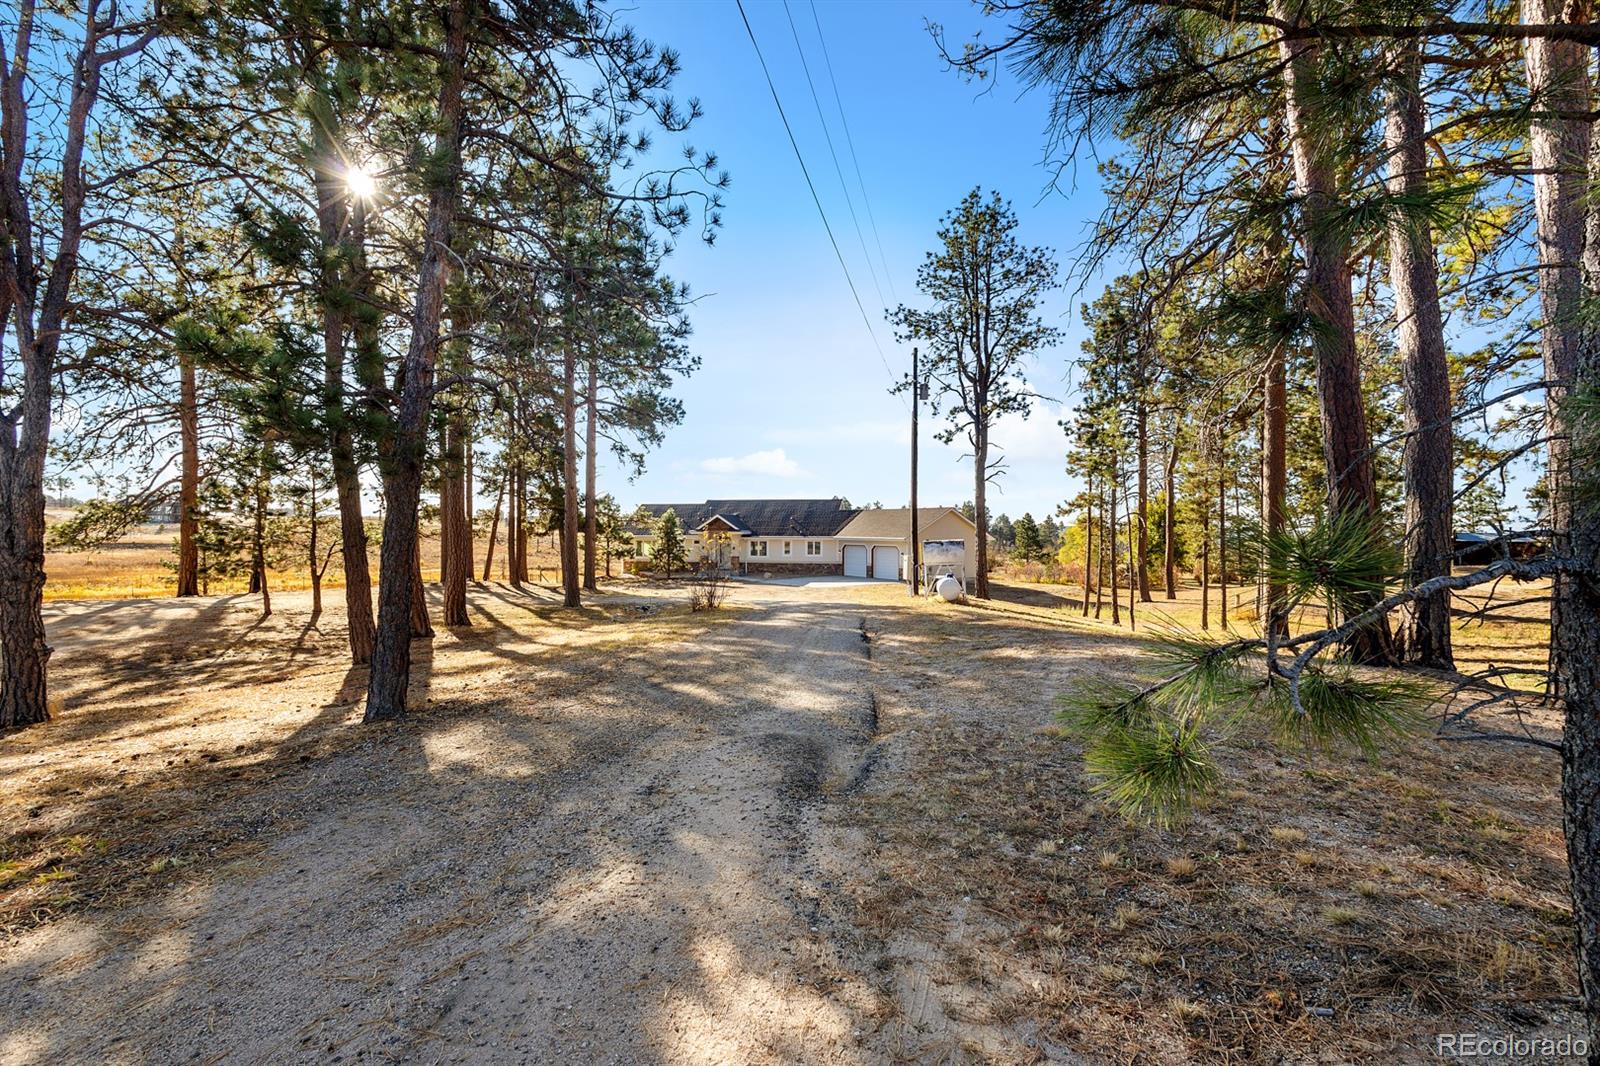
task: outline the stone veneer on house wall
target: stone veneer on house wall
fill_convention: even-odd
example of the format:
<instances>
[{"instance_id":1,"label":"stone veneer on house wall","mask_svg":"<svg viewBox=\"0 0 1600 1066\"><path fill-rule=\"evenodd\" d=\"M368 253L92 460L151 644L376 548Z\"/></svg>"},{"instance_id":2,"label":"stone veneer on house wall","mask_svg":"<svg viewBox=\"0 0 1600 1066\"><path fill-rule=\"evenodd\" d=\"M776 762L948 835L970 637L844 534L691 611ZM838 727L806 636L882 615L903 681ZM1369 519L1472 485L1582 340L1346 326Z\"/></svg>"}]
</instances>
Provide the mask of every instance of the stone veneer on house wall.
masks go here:
<instances>
[{"instance_id":1,"label":"stone veneer on house wall","mask_svg":"<svg viewBox=\"0 0 1600 1066\"><path fill-rule=\"evenodd\" d=\"M793 576L816 575L843 575L843 563L820 563L816 564L794 563L774 563L770 564L763 562L758 566L747 563L743 571L749 576Z\"/></svg>"}]
</instances>

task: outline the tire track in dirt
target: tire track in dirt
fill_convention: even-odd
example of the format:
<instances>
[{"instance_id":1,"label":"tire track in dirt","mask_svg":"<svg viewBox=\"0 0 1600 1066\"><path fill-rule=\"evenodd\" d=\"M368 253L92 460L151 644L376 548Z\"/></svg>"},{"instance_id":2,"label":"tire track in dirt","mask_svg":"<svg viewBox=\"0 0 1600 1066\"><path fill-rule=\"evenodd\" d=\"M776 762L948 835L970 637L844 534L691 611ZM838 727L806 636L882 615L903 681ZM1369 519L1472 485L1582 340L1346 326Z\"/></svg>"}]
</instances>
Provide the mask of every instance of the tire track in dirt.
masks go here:
<instances>
[{"instance_id":1,"label":"tire track in dirt","mask_svg":"<svg viewBox=\"0 0 1600 1066\"><path fill-rule=\"evenodd\" d=\"M548 836L580 834L596 842L592 854L529 911L523 947L534 955L571 960L578 968L529 975L526 1009L555 1040L547 1048L553 1055L621 1062L785 1061L864 1062L854 1036L857 1025L838 988L821 987L842 965L821 927L811 811L827 788L859 757L856 711L867 677L844 611L811 603L777 606L727 627L709 640L704 668L671 684L723 712L688 735L659 737L645 758L616 762L563 800L540 828Z\"/></svg>"}]
</instances>

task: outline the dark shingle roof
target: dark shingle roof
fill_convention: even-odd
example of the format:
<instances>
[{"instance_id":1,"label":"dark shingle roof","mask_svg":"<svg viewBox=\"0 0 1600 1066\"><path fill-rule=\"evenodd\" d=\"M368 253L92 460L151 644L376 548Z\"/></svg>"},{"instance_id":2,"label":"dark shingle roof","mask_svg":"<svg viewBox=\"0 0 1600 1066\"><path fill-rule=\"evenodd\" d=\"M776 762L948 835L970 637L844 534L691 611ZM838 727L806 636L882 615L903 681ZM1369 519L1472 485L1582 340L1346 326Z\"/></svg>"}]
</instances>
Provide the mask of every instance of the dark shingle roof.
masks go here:
<instances>
[{"instance_id":1,"label":"dark shingle roof","mask_svg":"<svg viewBox=\"0 0 1600 1066\"><path fill-rule=\"evenodd\" d=\"M784 537L833 536L859 512L846 507L839 497L824 499L776 499L710 500L694 504L645 504L642 508L657 518L669 508L675 511L686 530L696 530L714 516L719 515L732 524L758 537ZM652 533L650 528L633 526L631 533Z\"/></svg>"}]
</instances>

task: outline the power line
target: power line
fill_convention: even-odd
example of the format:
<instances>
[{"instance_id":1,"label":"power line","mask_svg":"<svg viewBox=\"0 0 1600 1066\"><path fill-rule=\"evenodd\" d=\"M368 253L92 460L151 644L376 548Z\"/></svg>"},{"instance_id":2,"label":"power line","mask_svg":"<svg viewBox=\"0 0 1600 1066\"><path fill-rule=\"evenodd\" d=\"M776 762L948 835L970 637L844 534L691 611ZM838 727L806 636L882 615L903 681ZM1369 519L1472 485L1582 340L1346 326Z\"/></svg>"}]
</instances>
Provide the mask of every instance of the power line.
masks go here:
<instances>
[{"instance_id":1,"label":"power line","mask_svg":"<svg viewBox=\"0 0 1600 1066\"><path fill-rule=\"evenodd\" d=\"M892 381L897 380L887 361L831 227L778 94L773 80L741 0L736 0L736 5L758 59L779 115L837 259L862 318L886 372Z\"/></svg>"},{"instance_id":2,"label":"power line","mask_svg":"<svg viewBox=\"0 0 1600 1066\"><path fill-rule=\"evenodd\" d=\"M839 115L863 201L874 236L885 278L889 285L892 297L898 302L898 298L886 258L855 148L827 47L816 8L815 0L810 0L810 6Z\"/></svg>"},{"instance_id":3,"label":"power line","mask_svg":"<svg viewBox=\"0 0 1600 1066\"><path fill-rule=\"evenodd\" d=\"M825 139L858 239L864 257L880 304L886 304L864 237L853 203L820 102L790 8L788 0L783 0L783 5L791 30L807 83Z\"/></svg>"}]
</instances>

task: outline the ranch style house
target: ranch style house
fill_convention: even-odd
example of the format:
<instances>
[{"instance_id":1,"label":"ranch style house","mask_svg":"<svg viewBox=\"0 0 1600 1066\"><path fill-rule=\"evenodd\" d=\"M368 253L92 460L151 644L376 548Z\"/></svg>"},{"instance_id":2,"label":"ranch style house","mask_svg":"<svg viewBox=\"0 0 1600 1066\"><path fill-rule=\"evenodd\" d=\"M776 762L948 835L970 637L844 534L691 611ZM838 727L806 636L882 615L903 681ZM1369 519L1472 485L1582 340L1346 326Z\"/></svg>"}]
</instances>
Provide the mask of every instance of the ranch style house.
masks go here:
<instances>
[{"instance_id":1,"label":"ranch style house","mask_svg":"<svg viewBox=\"0 0 1600 1066\"><path fill-rule=\"evenodd\" d=\"M722 499L690 504L646 504L640 509L651 516L651 523L629 527L635 543L630 568L647 566L655 545L655 521L670 508L679 519L691 568L712 560L719 567L751 576L833 575L882 580L907 580L910 551L909 508L854 508L838 497L824 499ZM954 507L918 508L919 538L925 546L924 559L932 559L927 548L930 542L941 542L942 558L961 558L963 563L950 565L966 581L975 573L975 524ZM709 560L707 551L721 552L721 557ZM708 534L723 534L708 541Z\"/></svg>"}]
</instances>

